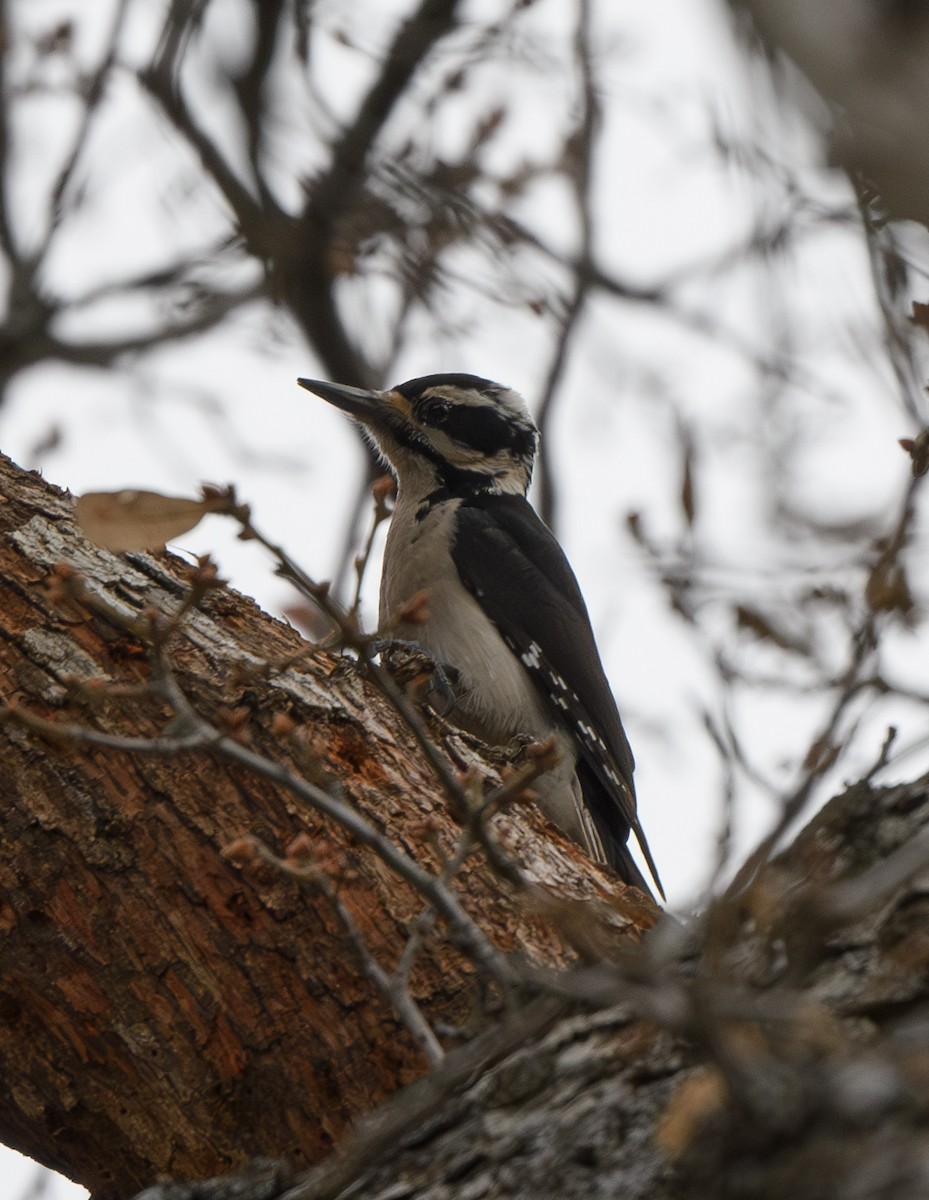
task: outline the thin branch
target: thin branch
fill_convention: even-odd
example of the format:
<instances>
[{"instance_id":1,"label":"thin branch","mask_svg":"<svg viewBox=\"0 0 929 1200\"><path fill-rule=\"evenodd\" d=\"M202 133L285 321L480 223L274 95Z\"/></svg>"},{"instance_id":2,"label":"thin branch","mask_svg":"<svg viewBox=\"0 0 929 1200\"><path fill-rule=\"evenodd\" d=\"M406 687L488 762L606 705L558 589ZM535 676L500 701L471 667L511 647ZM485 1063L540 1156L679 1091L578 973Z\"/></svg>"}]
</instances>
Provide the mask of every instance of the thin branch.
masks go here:
<instances>
[{"instance_id":1,"label":"thin branch","mask_svg":"<svg viewBox=\"0 0 929 1200\"><path fill-rule=\"evenodd\" d=\"M74 364L100 366L107 365L123 355L140 353L172 341L179 341L196 336L213 328L231 314L264 294L265 284L262 280L238 291L223 293L213 293L202 301L197 312L186 320L168 322L159 328L147 333L104 341L66 342L50 335L34 347L35 360L47 358Z\"/></svg>"},{"instance_id":2,"label":"thin branch","mask_svg":"<svg viewBox=\"0 0 929 1200\"><path fill-rule=\"evenodd\" d=\"M571 139L572 159L576 165L572 179L574 201L580 228L580 244L573 275L574 283L573 291L561 323L558 341L543 389L537 413L537 421L540 432L538 499L541 518L554 529L556 521L556 498L552 457L546 434L554 408L554 402L565 371L573 336L578 328L591 284L594 246L594 225L591 190L597 134L601 113L592 63L591 10L590 0L579 0L574 43L576 61L581 82L582 112L580 126Z\"/></svg>"},{"instance_id":3,"label":"thin branch","mask_svg":"<svg viewBox=\"0 0 929 1200\"><path fill-rule=\"evenodd\" d=\"M148 69L139 72L139 81L161 108L176 130L195 150L205 171L217 186L229 205L243 234L249 242L252 252L260 258L266 257L267 248L258 241L258 235L271 214L262 208L222 154L216 142L205 133L194 118L181 93L178 82L172 72L174 65L163 52ZM170 13L165 21L170 22L173 17ZM283 216L275 211L274 216Z\"/></svg>"},{"instance_id":4,"label":"thin branch","mask_svg":"<svg viewBox=\"0 0 929 1200\"><path fill-rule=\"evenodd\" d=\"M336 565L333 575L333 593L338 597L344 596L347 590L352 564L355 558L355 549L359 541L363 518L373 486L382 468L375 452L359 432L358 439L365 453L364 471L357 484L349 516L345 526L341 547L336 559Z\"/></svg>"},{"instance_id":5,"label":"thin branch","mask_svg":"<svg viewBox=\"0 0 929 1200\"><path fill-rule=\"evenodd\" d=\"M896 740L898 731L896 726L890 725L887 730L877 758L871 766L862 776L862 782L869 782L889 763L893 746Z\"/></svg>"},{"instance_id":6,"label":"thin branch","mask_svg":"<svg viewBox=\"0 0 929 1200\"><path fill-rule=\"evenodd\" d=\"M281 29L290 6L282 0L253 0L252 5L256 30L251 58L245 70L232 81L246 132L248 155L255 184L265 208L271 211L276 207L264 176L262 153L264 149L264 122L267 100L266 91L269 75L273 66Z\"/></svg>"},{"instance_id":7,"label":"thin branch","mask_svg":"<svg viewBox=\"0 0 929 1200\"><path fill-rule=\"evenodd\" d=\"M77 94L83 105L83 112L68 156L62 165L52 186L49 203L49 216L40 245L35 256L38 263L46 257L53 238L60 226L64 215L64 199L96 123L96 117L105 93L105 88L115 63L118 46L128 10L128 0L118 0L105 52L97 68Z\"/></svg>"},{"instance_id":8,"label":"thin branch","mask_svg":"<svg viewBox=\"0 0 929 1200\"><path fill-rule=\"evenodd\" d=\"M124 297L128 294L149 291L166 290L173 286L194 285L204 292L204 286L196 280L196 272L201 269L214 268L219 260L235 246L234 239L228 236L219 239L196 254L190 254L168 266L135 275L101 280L79 292L69 291L68 306L74 308L88 307L102 300ZM211 292L207 295L222 295L222 292Z\"/></svg>"},{"instance_id":9,"label":"thin branch","mask_svg":"<svg viewBox=\"0 0 929 1200\"><path fill-rule=\"evenodd\" d=\"M896 235L891 226L875 222L871 204L861 178L851 173L850 179L855 189L874 292L884 329L884 341L888 359L896 377L900 397L906 410L918 421L926 421L925 393L922 383L922 369L916 360L912 325L905 318L901 319L899 296L895 294L891 281L895 274L899 277L902 261L896 253Z\"/></svg>"},{"instance_id":10,"label":"thin branch","mask_svg":"<svg viewBox=\"0 0 929 1200\"><path fill-rule=\"evenodd\" d=\"M589 286L578 275L574 290L561 324L554 356L541 392L541 397L537 411L537 422L541 435L539 445L537 473L538 505L539 514L550 528L554 528L557 520L557 508L554 475L554 458L551 444L545 435L554 410L554 402L565 371L571 341L579 325Z\"/></svg>"},{"instance_id":11,"label":"thin branch","mask_svg":"<svg viewBox=\"0 0 929 1200\"><path fill-rule=\"evenodd\" d=\"M19 264L20 250L17 244L10 217L9 206L11 132L11 117L10 110L11 96L7 76L11 55L0 52L0 244L11 264ZM12 23L11 16L12 0L0 0L0 26L8 38Z\"/></svg>"},{"instance_id":12,"label":"thin branch","mask_svg":"<svg viewBox=\"0 0 929 1200\"><path fill-rule=\"evenodd\" d=\"M864 616L853 633L851 653L846 668L836 683L837 695L807 754L805 770L792 792L783 799L779 816L773 827L748 857L727 890L727 895L733 896L749 885L794 821L803 811L815 787L827 769L833 766L841 751L837 736L840 725L850 705L863 688L870 686L874 676L874 661L878 647L881 610L878 589L897 567L897 560L909 537L915 517L916 497L925 475L914 475L909 482L894 530L871 570L866 587Z\"/></svg>"},{"instance_id":13,"label":"thin branch","mask_svg":"<svg viewBox=\"0 0 929 1200\"><path fill-rule=\"evenodd\" d=\"M723 346L737 354L761 372L802 388L826 399L842 400L838 391L830 392L806 370L794 363L785 362L782 358L766 355L731 325L724 324L715 314L688 306L674 298L674 291L688 281L677 273L653 284L637 284L607 271L592 262L588 266L590 287L623 302L647 306L657 315L681 325L689 331ZM573 279L582 266L576 256L564 255L551 247L529 228L510 217L503 219L510 230L511 239L540 252L550 261L567 270Z\"/></svg>"},{"instance_id":14,"label":"thin branch","mask_svg":"<svg viewBox=\"0 0 929 1200\"><path fill-rule=\"evenodd\" d=\"M703 710L703 724L713 744L717 750L724 773L724 785L719 826L717 835L715 860L708 877L707 891L712 888L715 880L720 878L730 859L733 847L735 803L736 789L734 767L734 753L731 739L727 740L727 735L730 731L729 713L725 714L726 734L719 728L715 719L708 709Z\"/></svg>"},{"instance_id":15,"label":"thin branch","mask_svg":"<svg viewBox=\"0 0 929 1200\"><path fill-rule=\"evenodd\" d=\"M407 93L413 75L437 43L455 28L460 0L421 0L419 7L401 25L386 55L379 75L362 102L352 123L344 130L332 149L332 161L328 171L315 182L309 208L316 218L323 214L328 219L354 205L356 194L364 184L366 160L376 140L400 99Z\"/></svg>"},{"instance_id":16,"label":"thin branch","mask_svg":"<svg viewBox=\"0 0 929 1200\"><path fill-rule=\"evenodd\" d=\"M355 578L354 596L348 610L357 622L360 617L361 594L367 569L371 556L375 538L380 527L390 516L392 511L387 502L387 497L394 492L394 481L392 476L388 474L376 479L371 490L374 500L374 507L368 534L361 552L354 558Z\"/></svg>"}]
</instances>

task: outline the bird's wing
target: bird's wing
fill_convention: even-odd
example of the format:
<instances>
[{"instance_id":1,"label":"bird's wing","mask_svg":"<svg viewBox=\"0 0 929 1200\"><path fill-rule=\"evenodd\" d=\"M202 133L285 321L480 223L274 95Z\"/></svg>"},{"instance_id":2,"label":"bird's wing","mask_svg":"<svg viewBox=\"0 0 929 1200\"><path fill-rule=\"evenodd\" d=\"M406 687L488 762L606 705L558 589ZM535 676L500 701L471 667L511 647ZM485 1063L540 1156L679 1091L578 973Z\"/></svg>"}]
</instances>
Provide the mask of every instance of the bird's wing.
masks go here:
<instances>
[{"instance_id":1,"label":"bird's wing","mask_svg":"<svg viewBox=\"0 0 929 1200\"><path fill-rule=\"evenodd\" d=\"M605 676L586 609L577 581L560 545L523 496L487 495L467 499L458 507L452 556L463 583L493 622L508 646L529 671L556 717L573 730L583 759L615 806L609 824L612 835L623 845L633 829L657 884L658 876L637 817L633 778L634 761L608 681Z\"/></svg>"}]
</instances>

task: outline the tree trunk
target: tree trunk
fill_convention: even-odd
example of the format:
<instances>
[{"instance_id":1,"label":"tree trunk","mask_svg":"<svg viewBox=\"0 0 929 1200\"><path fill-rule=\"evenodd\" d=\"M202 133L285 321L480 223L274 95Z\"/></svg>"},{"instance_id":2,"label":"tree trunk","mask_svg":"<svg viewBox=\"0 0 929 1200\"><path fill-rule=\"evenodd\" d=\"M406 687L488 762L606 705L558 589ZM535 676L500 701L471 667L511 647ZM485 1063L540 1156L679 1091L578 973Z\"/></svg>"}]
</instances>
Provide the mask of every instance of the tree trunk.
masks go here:
<instances>
[{"instance_id":1,"label":"tree trunk","mask_svg":"<svg viewBox=\"0 0 929 1200\"><path fill-rule=\"evenodd\" d=\"M88 1187L99 1200L127 1196L162 1175L190 1178L228 1172L256 1155L286 1158L298 1168L317 1161L345 1134L351 1122L426 1069L422 1047L372 978L377 966L391 974L412 937L421 941L406 990L432 1028L472 1035L492 1018L502 998L445 920L429 930L424 897L334 821L310 807L283 784L206 751L154 755L76 744L40 722L149 739L183 737L182 720L151 687L152 657L141 631L180 610L198 572L171 556L113 556L90 545L75 531L69 497L2 459L0 477L0 674L3 824L0 845L0 1138ZM297 633L228 589L216 589L183 615L165 641L171 672L192 705L233 742L338 797L428 872L438 873L461 837L446 800L402 720L345 659L313 652ZM572 957L547 910L547 896L592 904L615 897L611 918L620 927L649 919L646 907L523 804L495 819L498 834L531 883L517 892L472 854L449 887L498 950L539 966L561 966ZM436 721L434 734L460 767L479 763L475 750ZM299 855L287 849L301 835Z\"/></svg>"}]
</instances>

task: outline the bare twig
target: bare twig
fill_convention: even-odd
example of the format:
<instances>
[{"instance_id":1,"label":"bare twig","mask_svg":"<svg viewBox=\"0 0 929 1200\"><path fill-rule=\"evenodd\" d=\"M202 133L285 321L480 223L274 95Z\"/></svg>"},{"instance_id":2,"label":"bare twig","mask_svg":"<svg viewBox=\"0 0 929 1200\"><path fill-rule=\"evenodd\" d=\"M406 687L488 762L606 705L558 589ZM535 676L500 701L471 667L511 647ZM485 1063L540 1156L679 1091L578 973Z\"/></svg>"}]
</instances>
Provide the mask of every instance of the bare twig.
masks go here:
<instances>
[{"instance_id":1,"label":"bare twig","mask_svg":"<svg viewBox=\"0 0 929 1200\"><path fill-rule=\"evenodd\" d=\"M11 91L7 78L11 56L7 54L0 54L0 244L10 264L19 263L20 249L13 228L9 208L12 115L10 111ZM10 13L11 0L4 0L0 9L0 23L6 31L12 26Z\"/></svg>"},{"instance_id":2,"label":"bare twig","mask_svg":"<svg viewBox=\"0 0 929 1200\"><path fill-rule=\"evenodd\" d=\"M888 728L877 758L870 768L862 777L862 781L869 782L889 763L892 749L897 737L897 728L891 724Z\"/></svg>"},{"instance_id":3,"label":"bare twig","mask_svg":"<svg viewBox=\"0 0 929 1200\"><path fill-rule=\"evenodd\" d=\"M708 710L704 710L703 717L704 726L718 752L725 776L721 818L716 840L716 851L715 862L708 877L709 888L720 877L728 864L732 851L734 828L735 800L734 755L732 741L726 737L730 727L727 715L725 734L719 727L713 715Z\"/></svg>"},{"instance_id":4,"label":"bare twig","mask_svg":"<svg viewBox=\"0 0 929 1200\"><path fill-rule=\"evenodd\" d=\"M875 674L874 664L879 638L880 623L886 609L899 608L900 598L886 584L898 569L897 560L907 541L914 521L916 496L924 476L916 475L910 479L893 532L871 568L865 590L864 614L852 635L850 656L846 668L836 682L836 695L827 717L814 738L806 757L804 772L791 793L783 798L779 815L775 825L749 856L727 890L727 894L734 895L749 884L793 822L801 814L821 777L835 762L841 752L838 732L849 706L862 690L870 686Z\"/></svg>"},{"instance_id":5,"label":"bare twig","mask_svg":"<svg viewBox=\"0 0 929 1200\"><path fill-rule=\"evenodd\" d=\"M392 975L387 978L388 995L393 999L396 994L403 998L409 997L409 1003L413 1003L409 988L409 978L418 953L434 929L437 915L434 906L428 904L414 919L409 936ZM471 831L465 828L460 836L455 853L444 865L440 878L446 885L450 885L457 876L466 860L475 847ZM433 1065L437 1061L429 1058Z\"/></svg>"},{"instance_id":6,"label":"bare twig","mask_svg":"<svg viewBox=\"0 0 929 1200\"><path fill-rule=\"evenodd\" d=\"M374 507L368 534L360 554L355 557L354 564L356 577L353 599L348 611L358 621L360 612L361 593L375 538L382 523L390 517L392 509L387 502L394 488L393 478L390 474L380 476L370 488L374 499Z\"/></svg>"},{"instance_id":7,"label":"bare twig","mask_svg":"<svg viewBox=\"0 0 929 1200\"><path fill-rule=\"evenodd\" d=\"M166 16L162 42L157 56L151 67L139 73L139 80L162 109L177 131L196 151L206 172L215 183L230 206L243 232L255 234L262 226L262 208L225 158L216 142L205 133L192 114L181 92L177 76L178 58L183 42L178 36L179 23L186 29L189 22L179 22L177 4L173 4ZM260 252L260 245L252 248Z\"/></svg>"},{"instance_id":8,"label":"bare twig","mask_svg":"<svg viewBox=\"0 0 929 1200\"><path fill-rule=\"evenodd\" d=\"M557 516L553 466L549 445L545 435L553 412L555 398L565 372L573 336L578 328L591 284L594 249L593 240L594 228L591 189L597 132L600 120L600 108L592 61L591 8L589 0L579 0L577 24L574 41L575 58L581 83L582 107L581 121L570 142L574 169L571 176L575 206L580 226L580 244L573 272L573 290L562 318L558 341L543 389L537 415L540 432L538 490L540 515L549 526L554 528Z\"/></svg>"},{"instance_id":9,"label":"bare twig","mask_svg":"<svg viewBox=\"0 0 929 1200\"><path fill-rule=\"evenodd\" d=\"M264 281L244 286L240 291L214 292L201 298L189 318L168 321L147 333L98 341L88 340L69 342L48 334L37 351L43 357L77 365L107 366L123 355L136 354L172 341L179 341L196 336L215 327L231 314L262 295L265 289Z\"/></svg>"},{"instance_id":10,"label":"bare twig","mask_svg":"<svg viewBox=\"0 0 929 1200\"><path fill-rule=\"evenodd\" d=\"M95 119L116 60L116 55L128 8L128 0L119 0L116 6L106 48L98 66L85 82L77 95L83 107L81 118L68 155L59 170L51 189L49 204L49 216L35 257L37 262L46 257L52 240L64 217L64 200L95 124Z\"/></svg>"},{"instance_id":11,"label":"bare twig","mask_svg":"<svg viewBox=\"0 0 929 1200\"><path fill-rule=\"evenodd\" d=\"M233 81L237 101L245 128L249 162L254 182L264 208L271 211L276 207L265 176L265 123L268 83L280 37L281 28L287 18L289 6L281 0L253 0L252 7L255 25L255 35L251 57L246 67Z\"/></svg>"},{"instance_id":12,"label":"bare twig","mask_svg":"<svg viewBox=\"0 0 929 1200\"><path fill-rule=\"evenodd\" d=\"M460 0L421 0L418 7L401 25L387 53L380 73L364 98L354 118L332 148L332 160L328 172L316 183L310 205L317 217L323 213L327 217L353 206L358 191L364 184L365 164L377 138L397 103L406 91L413 74L440 39L446 36L455 26Z\"/></svg>"}]
</instances>

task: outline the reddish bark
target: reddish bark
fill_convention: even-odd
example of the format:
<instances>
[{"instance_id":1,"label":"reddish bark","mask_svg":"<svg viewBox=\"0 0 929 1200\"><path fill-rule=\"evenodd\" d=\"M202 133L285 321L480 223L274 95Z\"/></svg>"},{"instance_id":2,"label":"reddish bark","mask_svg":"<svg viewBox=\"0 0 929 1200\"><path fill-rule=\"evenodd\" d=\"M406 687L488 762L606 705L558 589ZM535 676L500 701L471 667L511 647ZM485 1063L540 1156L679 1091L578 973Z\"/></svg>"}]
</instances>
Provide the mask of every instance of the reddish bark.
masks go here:
<instances>
[{"instance_id":1,"label":"reddish bark","mask_svg":"<svg viewBox=\"0 0 929 1200\"><path fill-rule=\"evenodd\" d=\"M159 758L49 744L30 730L0 724L2 829L0 842L0 1137L106 1197L129 1194L161 1174L192 1178L227 1172L254 1155L286 1156L299 1166L322 1158L355 1118L424 1070L423 1055L364 971L330 903L317 889L289 880L269 866L223 856L223 848L253 834L281 855L297 834L306 834L375 958L391 970L424 902L374 855L280 787L202 753ZM438 786L395 712L344 662L326 655L282 666L308 649L296 633L232 591L219 590L187 616L168 646L172 668L199 712L238 731L254 750L289 762L317 785L337 781L350 801L423 865L435 870L459 833ZM89 591L132 616L150 608L175 611L188 588L191 569L170 556L118 558L90 546L74 531L69 497L3 460L0 464L0 698L39 716L133 736L158 734L173 714L148 694L113 695L114 686L145 682L151 670L140 638L47 585L58 562L78 572ZM524 806L499 820L515 860L556 896L590 900L624 890ZM499 947L551 965L568 957L557 932L474 857L464 866L458 888L468 908ZM416 961L410 989L432 1023L473 1028L486 1022L489 996L469 960L449 943L442 925ZM294 735L281 732L280 713L294 723Z\"/></svg>"}]
</instances>

